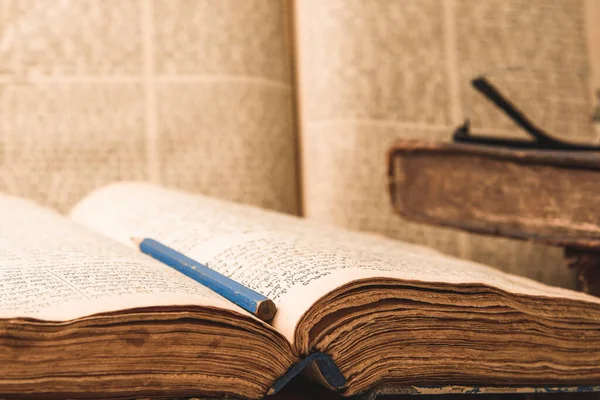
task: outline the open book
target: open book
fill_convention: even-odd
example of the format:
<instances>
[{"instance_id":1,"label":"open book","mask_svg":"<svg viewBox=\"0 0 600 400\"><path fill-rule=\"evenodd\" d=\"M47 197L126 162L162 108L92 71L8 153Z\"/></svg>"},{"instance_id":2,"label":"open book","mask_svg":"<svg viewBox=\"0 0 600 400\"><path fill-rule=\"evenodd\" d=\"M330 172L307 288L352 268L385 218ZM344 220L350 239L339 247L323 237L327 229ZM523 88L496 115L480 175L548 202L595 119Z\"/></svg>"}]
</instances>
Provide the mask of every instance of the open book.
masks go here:
<instances>
[{"instance_id":1,"label":"open book","mask_svg":"<svg viewBox=\"0 0 600 400\"><path fill-rule=\"evenodd\" d=\"M228 395L255 399L280 388L288 377L304 369L314 379L347 395L407 386L482 385L510 386L600 384L600 299L504 273L482 265L449 257L430 249L367 234L356 233L257 208L139 183L119 183L97 190L79 202L67 218L24 199L0 197L0 393L15 395L46 393L65 396ZM134 249L129 237L152 237L271 298L279 309L271 323L265 323L192 280Z\"/></svg>"}]
</instances>

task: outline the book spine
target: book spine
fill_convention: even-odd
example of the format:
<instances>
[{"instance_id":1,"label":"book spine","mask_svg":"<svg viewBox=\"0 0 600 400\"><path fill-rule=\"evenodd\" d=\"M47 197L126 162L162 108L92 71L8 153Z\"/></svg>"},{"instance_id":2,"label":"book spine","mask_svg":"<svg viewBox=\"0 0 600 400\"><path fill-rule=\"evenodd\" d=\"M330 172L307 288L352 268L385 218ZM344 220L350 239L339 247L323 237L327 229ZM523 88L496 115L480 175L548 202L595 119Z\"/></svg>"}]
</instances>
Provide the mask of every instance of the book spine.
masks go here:
<instances>
[{"instance_id":1,"label":"book spine","mask_svg":"<svg viewBox=\"0 0 600 400\"><path fill-rule=\"evenodd\" d=\"M346 384L346 380L345 378L332 358L326 354L321 352L317 352L311 354L300 361L291 366L286 373L276 381L268 392L269 395L277 393L284 387L294 378L314 363L318 369L321 375L326 381L328 385L337 390L342 389Z\"/></svg>"}]
</instances>

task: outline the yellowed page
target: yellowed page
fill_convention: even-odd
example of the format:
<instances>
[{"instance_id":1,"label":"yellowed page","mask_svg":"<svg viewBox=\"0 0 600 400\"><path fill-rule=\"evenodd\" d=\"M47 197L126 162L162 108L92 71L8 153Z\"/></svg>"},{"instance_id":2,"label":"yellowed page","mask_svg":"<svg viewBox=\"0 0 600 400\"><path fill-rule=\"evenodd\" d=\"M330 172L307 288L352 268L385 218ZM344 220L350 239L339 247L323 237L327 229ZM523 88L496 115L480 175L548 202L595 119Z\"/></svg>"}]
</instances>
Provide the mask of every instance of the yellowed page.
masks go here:
<instances>
[{"instance_id":1,"label":"yellowed page","mask_svg":"<svg viewBox=\"0 0 600 400\"><path fill-rule=\"evenodd\" d=\"M272 325L292 342L296 323L315 301L331 291L349 282L366 278L394 278L413 281L456 283L484 283L515 293L572 298L592 302L600 302L597 298L584 294L544 285L525 278L509 275L492 268L471 262L445 256L434 250L373 235L352 232L290 216L202 196L173 191L142 183L120 183L103 188L89 195L73 209L70 216L74 221L131 246L130 236L151 237L269 297L277 304L278 311Z\"/></svg>"},{"instance_id":2,"label":"yellowed page","mask_svg":"<svg viewBox=\"0 0 600 400\"><path fill-rule=\"evenodd\" d=\"M501 136L525 137L504 115L470 87L469 80L484 73L530 117L550 132L567 139L594 141L597 135L591 125L590 79L586 36L584 0L563 0L541 3L516 0L410 0L403 1L341 0L296 0L295 4L300 100L300 136L304 212L308 218L356 229L379 232L396 238L433 246L447 253L483 262L548 283L571 287L576 281L564 264L561 249L502 239L496 239L408 223L393 214L387 189L386 153L394 139L413 138L448 141L454 129L469 117L475 132Z\"/></svg>"},{"instance_id":3,"label":"yellowed page","mask_svg":"<svg viewBox=\"0 0 600 400\"><path fill-rule=\"evenodd\" d=\"M57 321L69 320L103 312L109 312L141 307L189 305L214 307L250 314L206 288L176 271L109 238L102 236L74 223L52 211L25 200L7 196L0 196L0 318L18 317Z\"/></svg>"},{"instance_id":4,"label":"yellowed page","mask_svg":"<svg viewBox=\"0 0 600 400\"><path fill-rule=\"evenodd\" d=\"M597 98L596 91L600 91L600 9L600 0L586 0L586 19L588 46L588 52L590 60L590 71L592 84L591 87L591 97L600 107L600 98ZM600 142L600 127L597 128L598 139Z\"/></svg>"},{"instance_id":5,"label":"yellowed page","mask_svg":"<svg viewBox=\"0 0 600 400\"><path fill-rule=\"evenodd\" d=\"M90 190L116 180L146 180L293 213L297 213L296 140L294 129L287 13L284 2L267 0L70 0L47 0L37 1L1 0L0 8L0 191L30 198L65 212Z\"/></svg>"}]
</instances>

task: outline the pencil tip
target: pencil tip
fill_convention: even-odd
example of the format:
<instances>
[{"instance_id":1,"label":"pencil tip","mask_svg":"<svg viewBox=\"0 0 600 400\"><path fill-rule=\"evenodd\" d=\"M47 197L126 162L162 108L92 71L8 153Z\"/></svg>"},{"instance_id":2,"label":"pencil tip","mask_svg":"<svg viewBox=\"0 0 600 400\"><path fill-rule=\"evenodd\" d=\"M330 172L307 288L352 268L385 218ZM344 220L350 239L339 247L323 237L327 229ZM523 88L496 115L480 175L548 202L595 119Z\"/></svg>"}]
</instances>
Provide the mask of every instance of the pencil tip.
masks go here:
<instances>
[{"instance_id":1,"label":"pencil tip","mask_svg":"<svg viewBox=\"0 0 600 400\"><path fill-rule=\"evenodd\" d=\"M260 319L264 321L268 321L274 318L277 311L277 308L273 301L269 299L258 302L257 308L257 312L256 316Z\"/></svg>"},{"instance_id":2,"label":"pencil tip","mask_svg":"<svg viewBox=\"0 0 600 400\"><path fill-rule=\"evenodd\" d=\"M137 246L139 246L143 240L142 238L130 237L131 241Z\"/></svg>"}]
</instances>

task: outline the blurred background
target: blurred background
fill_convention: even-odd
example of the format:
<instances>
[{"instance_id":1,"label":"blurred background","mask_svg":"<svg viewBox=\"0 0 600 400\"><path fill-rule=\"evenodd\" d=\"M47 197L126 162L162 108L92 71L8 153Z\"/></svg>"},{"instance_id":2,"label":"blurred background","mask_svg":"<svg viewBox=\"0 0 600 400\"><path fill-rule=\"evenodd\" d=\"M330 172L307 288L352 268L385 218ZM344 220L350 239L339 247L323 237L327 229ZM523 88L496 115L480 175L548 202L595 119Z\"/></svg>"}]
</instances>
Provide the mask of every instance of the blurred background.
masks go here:
<instances>
[{"instance_id":1,"label":"blurred background","mask_svg":"<svg viewBox=\"0 0 600 400\"><path fill-rule=\"evenodd\" d=\"M256 205L354 229L369 231L425 245L555 285L574 288L575 279L564 263L562 249L407 223L393 213L387 191L386 152L396 138L417 138L447 141L465 118L471 118L473 132L526 138L506 117L470 88L469 80L484 73L532 119L557 137L597 144L600 134L591 117L600 85L600 0L229 0L0 0L0 192L28 197L65 213L89 191L114 180L143 180Z\"/></svg>"}]
</instances>

